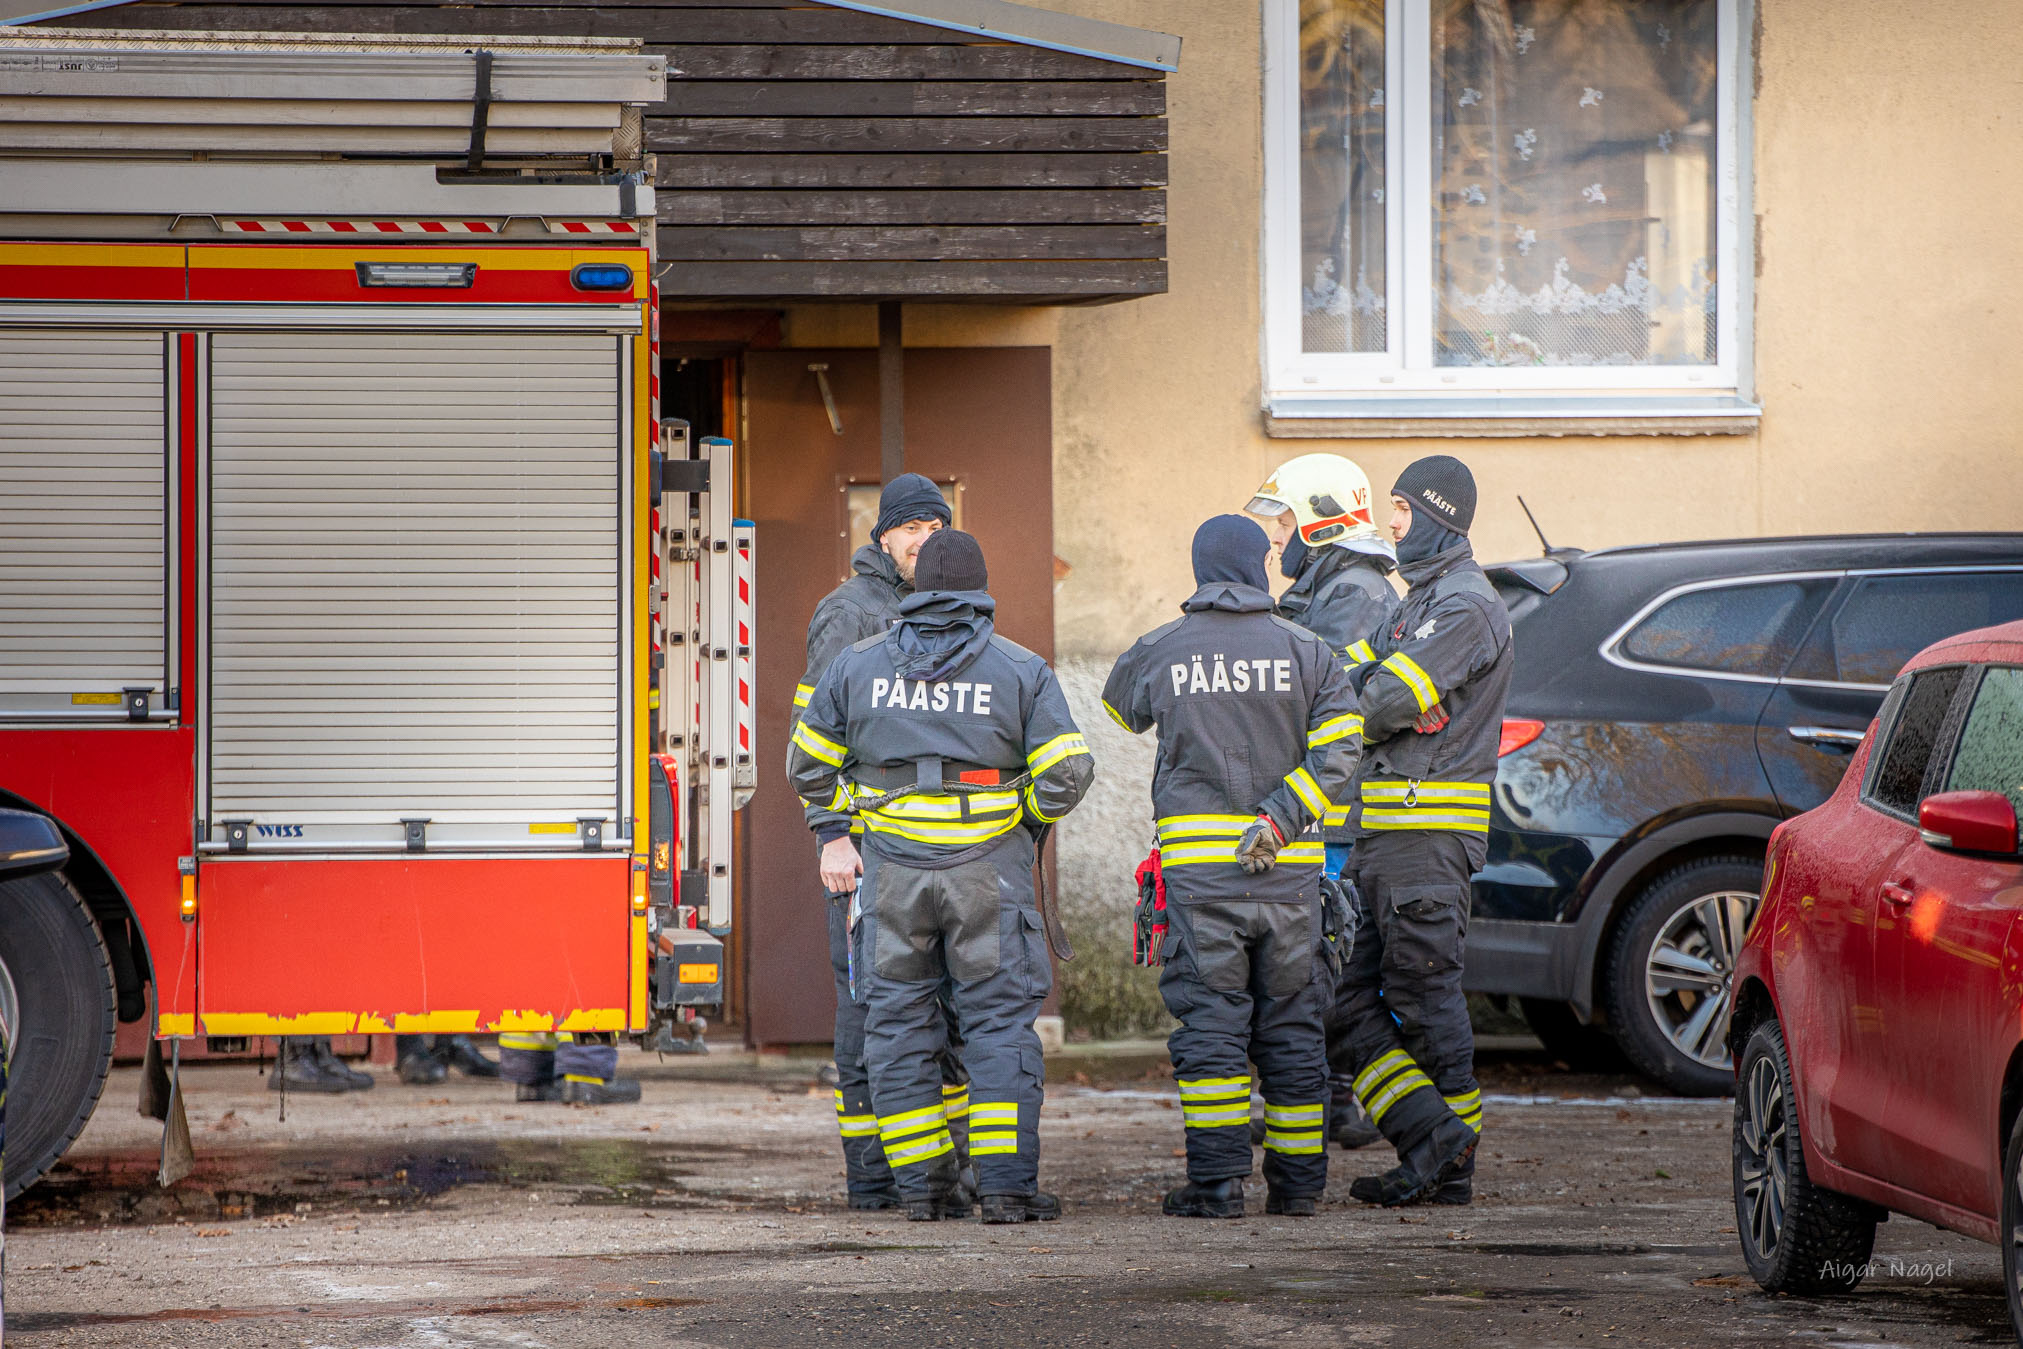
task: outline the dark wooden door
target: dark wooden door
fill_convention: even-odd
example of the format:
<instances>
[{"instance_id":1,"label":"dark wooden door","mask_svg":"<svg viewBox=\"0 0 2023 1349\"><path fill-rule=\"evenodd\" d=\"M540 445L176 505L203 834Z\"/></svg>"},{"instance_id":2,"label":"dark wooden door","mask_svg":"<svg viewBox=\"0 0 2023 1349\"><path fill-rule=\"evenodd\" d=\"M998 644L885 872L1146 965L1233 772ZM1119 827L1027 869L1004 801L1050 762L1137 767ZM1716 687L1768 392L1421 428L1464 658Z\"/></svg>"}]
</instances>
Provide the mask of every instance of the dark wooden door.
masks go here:
<instances>
[{"instance_id":1,"label":"dark wooden door","mask_svg":"<svg viewBox=\"0 0 2023 1349\"><path fill-rule=\"evenodd\" d=\"M816 848L782 770L794 688L802 673L807 623L818 600L848 574L849 556L866 539L848 536L848 492L880 482L876 352L797 350L749 353L745 360L747 512L758 525L757 581L759 781L745 813L740 915L745 942L745 1020L752 1043L777 1045L830 1040L834 1010L822 890L815 873ZM1051 659L1053 648L1053 570L1051 484L1050 351L1046 348L913 349L905 353L906 467L955 487L959 525L977 536L987 558L999 632ZM843 433L833 431L813 365L824 365Z\"/></svg>"}]
</instances>

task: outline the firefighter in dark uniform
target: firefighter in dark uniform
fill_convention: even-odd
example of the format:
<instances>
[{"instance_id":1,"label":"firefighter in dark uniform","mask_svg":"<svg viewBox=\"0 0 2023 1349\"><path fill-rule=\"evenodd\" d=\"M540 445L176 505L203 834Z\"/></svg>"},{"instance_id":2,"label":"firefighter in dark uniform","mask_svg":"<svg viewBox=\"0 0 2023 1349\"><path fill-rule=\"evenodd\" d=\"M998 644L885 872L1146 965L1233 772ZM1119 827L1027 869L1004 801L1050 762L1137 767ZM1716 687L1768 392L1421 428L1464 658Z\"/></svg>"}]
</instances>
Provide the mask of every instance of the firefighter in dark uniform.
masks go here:
<instances>
[{"instance_id":1,"label":"firefighter in dark uniform","mask_svg":"<svg viewBox=\"0 0 2023 1349\"><path fill-rule=\"evenodd\" d=\"M1328 643L1273 613L1265 566L1269 540L1254 520L1228 514L1202 524L1192 544L1196 592L1182 606L1185 616L1145 636L1120 658L1105 687L1104 702L1113 717L1133 733L1159 728L1152 796L1170 925L1160 989L1167 1008L1182 1023L1168 1041L1182 1105L1188 1181L1164 1199L1168 1215L1225 1218L1244 1216L1243 1179L1251 1173L1250 1063L1258 1065L1264 1101L1267 1213L1310 1217L1325 1186L1325 1017L1333 983L1323 929L1322 846L1316 829L1329 801L1346 796L1354 779L1360 736L1353 689Z\"/></svg>"},{"instance_id":2,"label":"firefighter in dark uniform","mask_svg":"<svg viewBox=\"0 0 2023 1349\"><path fill-rule=\"evenodd\" d=\"M864 1054L865 1007L851 989L849 954L849 906L863 868L854 837L863 829L849 814L809 805L805 816L822 849L819 864L827 894L829 947L836 994L833 1052L837 1071L835 1103L845 1161L848 1202L853 1209L882 1209L898 1204L898 1194L879 1142ZM881 491L879 513L868 544L858 548L852 560L852 575L819 601L808 627L806 669L794 697L796 719L833 659L856 642L886 632L912 587L918 550L931 533L951 524L951 509L939 488L922 474L900 474ZM944 1101L960 1155L966 1158L967 1086L955 1054L943 1053Z\"/></svg>"},{"instance_id":3,"label":"firefighter in dark uniform","mask_svg":"<svg viewBox=\"0 0 2023 1349\"><path fill-rule=\"evenodd\" d=\"M969 534L943 529L921 545L913 594L889 633L854 644L823 674L793 733L787 768L803 800L855 815L865 823L862 919L854 934L858 984L867 990L866 1049L879 1136L911 1220L966 1215L935 1054L945 1039L939 992L950 981L970 1086L969 1141L985 1223L1057 1217L1058 1200L1037 1190L1037 1123L1043 1087L1041 1048L1032 1024L1052 979L1034 887L1035 835L1077 804L1093 779L1093 762L1052 672L1038 656L995 634L983 555Z\"/></svg>"},{"instance_id":4,"label":"firefighter in dark uniform","mask_svg":"<svg viewBox=\"0 0 2023 1349\"><path fill-rule=\"evenodd\" d=\"M1364 741L1357 837L1350 870L1361 900L1358 940L1339 985L1330 1031L1331 1060L1337 1071L1350 1074L1364 1110L1396 1148L1400 1165L1383 1175L1359 1178L1350 1189L1356 1198L1389 1206L1425 1201L1465 1204L1472 1198L1473 1160L1483 1117L1461 974L1472 874L1484 864L1501 723L1513 662L1510 624L1502 601L1475 561L1467 536L1477 493L1470 470L1451 456L1431 456L1410 464L1393 487L1391 529L1409 591L1398 614L1371 639L1371 659L1358 670Z\"/></svg>"},{"instance_id":5,"label":"firefighter in dark uniform","mask_svg":"<svg viewBox=\"0 0 2023 1349\"><path fill-rule=\"evenodd\" d=\"M1315 453L1285 461L1257 490L1244 510L1269 520L1268 532L1280 556L1280 571L1293 582L1278 598L1277 613L1319 635L1352 669L1368 659L1368 639L1396 612L1400 601L1389 577L1397 568L1394 545L1379 526L1380 512L1363 469L1339 454ZM1330 1076L1329 1137L1348 1150L1375 1143L1382 1135L1360 1115L1349 1080ZM1321 831L1326 847L1326 875L1339 878L1349 859L1353 844L1352 799L1332 801Z\"/></svg>"},{"instance_id":6,"label":"firefighter in dark uniform","mask_svg":"<svg viewBox=\"0 0 2023 1349\"><path fill-rule=\"evenodd\" d=\"M500 1056L497 1075L515 1084L517 1102L561 1101L565 1103L594 1105L638 1103L642 1095L638 1080L618 1078L615 1036L612 1032L564 1032L502 1032L499 1036Z\"/></svg>"}]
</instances>

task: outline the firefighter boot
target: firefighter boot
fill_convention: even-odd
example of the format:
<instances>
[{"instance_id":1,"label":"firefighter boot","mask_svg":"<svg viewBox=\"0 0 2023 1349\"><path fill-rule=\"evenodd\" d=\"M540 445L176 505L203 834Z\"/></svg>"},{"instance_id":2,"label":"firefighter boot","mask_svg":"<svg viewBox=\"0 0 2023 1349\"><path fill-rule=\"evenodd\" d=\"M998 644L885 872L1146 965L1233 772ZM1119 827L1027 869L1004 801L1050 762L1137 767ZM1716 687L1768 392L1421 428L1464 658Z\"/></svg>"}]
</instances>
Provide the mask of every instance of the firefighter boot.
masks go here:
<instances>
[{"instance_id":1,"label":"firefighter boot","mask_svg":"<svg viewBox=\"0 0 2023 1349\"><path fill-rule=\"evenodd\" d=\"M1432 1194L1429 1202L1440 1205L1455 1206L1465 1206L1472 1203L1472 1180L1475 1168L1475 1156L1471 1154L1467 1162L1455 1169L1448 1179Z\"/></svg>"},{"instance_id":2,"label":"firefighter boot","mask_svg":"<svg viewBox=\"0 0 2023 1349\"><path fill-rule=\"evenodd\" d=\"M434 1056L447 1069L452 1068L468 1077L494 1079L500 1076L499 1066L496 1062L484 1056L466 1034L438 1036Z\"/></svg>"},{"instance_id":3,"label":"firefighter boot","mask_svg":"<svg viewBox=\"0 0 2023 1349\"><path fill-rule=\"evenodd\" d=\"M374 1086L375 1080L371 1074L352 1069L334 1054L329 1037L312 1037L312 1052L322 1064L324 1071L349 1083L348 1090L368 1090Z\"/></svg>"},{"instance_id":4,"label":"firefighter boot","mask_svg":"<svg viewBox=\"0 0 2023 1349\"><path fill-rule=\"evenodd\" d=\"M1439 1122L1427 1137L1405 1151L1400 1165L1381 1175L1360 1177L1352 1183L1350 1193L1357 1200L1393 1208L1429 1200L1444 1185L1472 1163L1478 1136L1468 1125L1451 1116Z\"/></svg>"},{"instance_id":5,"label":"firefighter boot","mask_svg":"<svg viewBox=\"0 0 2023 1349\"><path fill-rule=\"evenodd\" d=\"M441 1082L447 1077L447 1069L426 1037L402 1035L395 1038L397 1075L402 1082L409 1085L433 1085Z\"/></svg>"},{"instance_id":6,"label":"firefighter boot","mask_svg":"<svg viewBox=\"0 0 2023 1349\"><path fill-rule=\"evenodd\" d=\"M1037 1192L1031 1195L989 1194L982 1196L980 1220L985 1224L1002 1224L1035 1221L1053 1221L1059 1218L1062 1204L1057 1196L1047 1192Z\"/></svg>"},{"instance_id":7,"label":"firefighter boot","mask_svg":"<svg viewBox=\"0 0 2023 1349\"><path fill-rule=\"evenodd\" d=\"M1167 1216L1203 1218L1241 1218L1245 1215L1243 1177L1231 1177L1205 1183L1191 1181L1165 1195L1161 1211Z\"/></svg>"},{"instance_id":8,"label":"firefighter boot","mask_svg":"<svg viewBox=\"0 0 2023 1349\"><path fill-rule=\"evenodd\" d=\"M360 1089L353 1080L357 1075L344 1068L329 1051L327 1041L320 1037L282 1037L275 1067L268 1077L268 1089L278 1091L284 1090L323 1094L339 1094ZM367 1075L365 1082L368 1088L373 1080Z\"/></svg>"},{"instance_id":9,"label":"firefighter boot","mask_svg":"<svg viewBox=\"0 0 2023 1349\"><path fill-rule=\"evenodd\" d=\"M1311 1195L1282 1195L1275 1191L1268 1191L1266 1210L1268 1215L1296 1217L1314 1217L1316 1212L1316 1197Z\"/></svg>"},{"instance_id":10,"label":"firefighter boot","mask_svg":"<svg viewBox=\"0 0 2023 1349\"><path fill-rule=\"evenodd\" d=\"M607 1080L588 1079L572 1074L562 1084L560 1098L564 1103L593 1105L635 1103L641 1099L641 1084L636 1080L615 1078Z\"/></svg>"},{"instance_id":11,"label":"firefighter boot","mask_svg":"<svg viewBox=\"0 0 2023 1349\"><path fill-rule=\"evenodd\" d=\"M970 1196L962 1190L955 1158L951 1150L923 1163L929 1188L928 1195L907 1198L905 1205L907 1219L914 1222L966 1218L971 1214Z\"/></svg>"}]
</instances>

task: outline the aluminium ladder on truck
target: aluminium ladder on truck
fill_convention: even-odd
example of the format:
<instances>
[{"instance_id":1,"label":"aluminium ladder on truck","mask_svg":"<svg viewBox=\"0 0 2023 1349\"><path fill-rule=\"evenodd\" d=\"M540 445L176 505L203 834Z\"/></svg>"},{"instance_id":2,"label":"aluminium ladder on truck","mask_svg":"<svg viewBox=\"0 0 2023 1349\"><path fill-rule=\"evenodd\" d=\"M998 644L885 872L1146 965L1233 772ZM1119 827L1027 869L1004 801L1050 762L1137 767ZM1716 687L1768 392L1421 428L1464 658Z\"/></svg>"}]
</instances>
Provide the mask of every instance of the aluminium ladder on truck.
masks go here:
<instances>
[{"instance_id":1,"label":"aluminium ladder on truck","mask_svg":"<svg viewBox=\"0 0 2023 1349\"><path fill-rule=\"evenodd\" d=\"M628 40L85 33L0 28L0 95L22 114L0 125L0 801L54 817L72 840L72 872L35 902L86 908L84 924L0 919L0 972L20 995L21 1030L8 1142L8 1188L32 1182L84 1123L105 1076L112 1016L152 1019L157 1038L545 1029L654 1036L724 997L720 938L660 899L682 849L725 878L708 926L729 924L730 820L740 760L738 563L750 536L710 520L726 560L697 572L697 631L725 650L723 678L696 692L707 770L656 760L649 722L657 420L651 242L655 208L641 115L664 96L665 60ZM713 828L706 850L681 829L676 794ZM709 509L729 511L728 446ZM78 934L78 950L35 944L48 931Z\"/></svg>"}]
</instances>

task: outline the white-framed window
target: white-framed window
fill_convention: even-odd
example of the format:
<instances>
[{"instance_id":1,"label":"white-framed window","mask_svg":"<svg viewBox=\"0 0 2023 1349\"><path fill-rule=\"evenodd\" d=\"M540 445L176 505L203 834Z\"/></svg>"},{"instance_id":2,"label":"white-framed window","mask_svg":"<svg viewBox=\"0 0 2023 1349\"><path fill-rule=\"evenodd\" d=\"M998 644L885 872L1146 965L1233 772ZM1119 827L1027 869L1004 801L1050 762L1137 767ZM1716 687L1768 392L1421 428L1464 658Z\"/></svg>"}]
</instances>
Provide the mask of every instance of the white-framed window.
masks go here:
<instances>
[{"instance_id":1,"label":"white-framed window","mask_svg":"<svg viewBox=\"0 0 2023 1349\"><path fill-rule=\"evenodd\" d=\"M1264 361L1271 418L1614 418L1659 421L1750 417L1747 112L1749 0L1265 0L1266 142Z\"/></svg>"}]
</instances>

